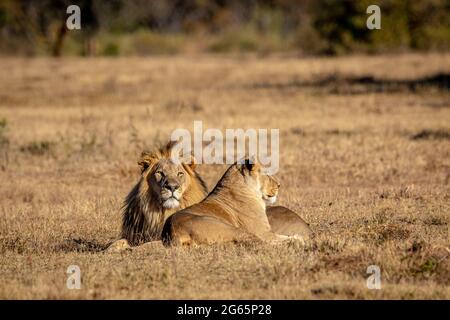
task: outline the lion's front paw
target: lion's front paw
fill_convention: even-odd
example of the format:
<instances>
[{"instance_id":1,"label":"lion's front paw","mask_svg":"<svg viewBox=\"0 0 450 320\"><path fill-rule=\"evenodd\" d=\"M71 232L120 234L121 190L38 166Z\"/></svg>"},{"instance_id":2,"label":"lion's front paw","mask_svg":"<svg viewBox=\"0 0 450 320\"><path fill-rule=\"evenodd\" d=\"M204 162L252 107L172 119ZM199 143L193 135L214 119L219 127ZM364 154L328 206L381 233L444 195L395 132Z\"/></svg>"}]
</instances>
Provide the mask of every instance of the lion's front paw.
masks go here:
<instances>
[{"instance_id":1,"label":"lion's front paw","mask_svg":"<svg viewBox=\"0 0 450 320\"><path fill-rule=\"evenodd\" d=\"M121 239L113 242L105 251L105 252L110 253L122 252L130 250L133 250L126 239Z\"/></svg>"},{"instance_id":2,"label":"lion's front paw","mask_svg":"<svg viewBox=\"0 0 450 320\"><path fill-rule=\"evenodd\" d=\"M288 236L284 235L276 234L274 239L271 240L272 243L277 244L275 243L280 243L288 241L295 241L300 242L303 246L305 243L305 241L303 237L299 235L294 235Z\"/></svg>"}]
</instances>

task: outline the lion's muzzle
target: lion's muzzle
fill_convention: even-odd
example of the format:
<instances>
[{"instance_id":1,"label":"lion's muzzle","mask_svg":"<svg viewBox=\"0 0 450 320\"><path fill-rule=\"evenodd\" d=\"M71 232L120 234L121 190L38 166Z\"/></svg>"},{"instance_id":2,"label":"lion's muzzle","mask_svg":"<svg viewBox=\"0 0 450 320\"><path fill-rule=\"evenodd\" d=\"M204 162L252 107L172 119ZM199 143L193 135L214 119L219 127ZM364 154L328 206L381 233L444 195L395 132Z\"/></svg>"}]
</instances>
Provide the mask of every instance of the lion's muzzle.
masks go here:
<instances>
[{"instance_id":1,"label":"lion's muzzle","mask_svg":"<svg viewBox=\"0 0 450 320\"><path fill-rule=\"evenodd\" d=\"M180 204L180 202L179 201L182 195L180 185L172 183L166 183L161 189L161 198L163 207L169 209L177 208Z\"/></svg>"},{"instance_id":2,"label":"lion's muzzle","mask_svg":"<svg viewBox=\"0 0 450 320\"><path fill-rule=\"evenodd\" d=\"M277 198L276 194L275 196L271 196L263 195L263 199L267 205L271 205L275 203L277 199Z\"/></svg>"}]
</instances>

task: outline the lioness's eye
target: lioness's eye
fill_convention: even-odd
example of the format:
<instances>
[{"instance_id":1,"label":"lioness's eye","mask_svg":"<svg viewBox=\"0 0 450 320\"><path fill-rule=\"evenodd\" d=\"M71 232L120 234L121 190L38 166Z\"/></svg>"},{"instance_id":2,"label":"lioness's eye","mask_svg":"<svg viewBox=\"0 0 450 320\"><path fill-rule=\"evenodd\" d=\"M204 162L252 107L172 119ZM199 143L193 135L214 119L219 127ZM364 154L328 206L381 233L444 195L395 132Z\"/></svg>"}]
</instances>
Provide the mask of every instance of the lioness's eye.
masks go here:
<instances>
[{"instance_id":1,"label":"lioness's eye","mask_svg":"<svg viewBox=\"0 0 450 320\"><path fill-rule=\"evenodd\" d=\"M184 175L184 173L183 172L179 172L178 175L178 177L183 177Z\"/></svg>"}]
</instances>

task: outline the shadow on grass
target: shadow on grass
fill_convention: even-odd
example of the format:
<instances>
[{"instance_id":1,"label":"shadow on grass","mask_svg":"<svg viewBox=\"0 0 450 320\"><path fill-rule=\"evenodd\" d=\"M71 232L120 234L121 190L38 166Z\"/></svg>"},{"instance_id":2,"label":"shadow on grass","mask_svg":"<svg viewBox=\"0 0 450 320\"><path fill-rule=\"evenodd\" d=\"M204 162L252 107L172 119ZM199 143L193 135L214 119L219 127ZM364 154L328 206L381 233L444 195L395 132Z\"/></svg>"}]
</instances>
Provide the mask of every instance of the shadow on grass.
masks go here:
<instances>
[{"instance_id":1,"label":"shadow on grass","mask_svg":"<svg viewBox=\"0 0 450 320\"><path fill-rule=\"evenodd\" d=\"M412 136L411 135L411 140L450 140L450 132L445 130L437 130L425 129Z\"/></svg>"},{"instance_id":2,"label":"shadow on grass","mask_svg":"<svg viewBox=\"0 0 450 320\"><path fill-rule=\"evenodd\" d=\"M379 79L372 76L348 77L340 75L333 75L313 80L301 80L295 79L285 82L260 82L249 86L254 89L276 89L280 90L289 89L316 88L325 90L327 93L338 94L361 94L387 92L399 92L404 91L411 92L415 92L421 89L433 88L445 91L450 91L450 74L446 73L439 73L425 77L412 79L403 79L399 80L389 79Z\"/></svg>"},{"instance_id":3,"label":"shadow on grass","mask_svg":"<svg viewBox=\"0 0 450 320\"><path fill-rule=\"evenodd\" d=\"M60 244L55 247L55 251L62 252L77 252L94 253L98 253L104 251L108 247L109 243L102 243L95 240L91 240L80 238L70 238L65 240Z\"/></svg>"}]
</instances>

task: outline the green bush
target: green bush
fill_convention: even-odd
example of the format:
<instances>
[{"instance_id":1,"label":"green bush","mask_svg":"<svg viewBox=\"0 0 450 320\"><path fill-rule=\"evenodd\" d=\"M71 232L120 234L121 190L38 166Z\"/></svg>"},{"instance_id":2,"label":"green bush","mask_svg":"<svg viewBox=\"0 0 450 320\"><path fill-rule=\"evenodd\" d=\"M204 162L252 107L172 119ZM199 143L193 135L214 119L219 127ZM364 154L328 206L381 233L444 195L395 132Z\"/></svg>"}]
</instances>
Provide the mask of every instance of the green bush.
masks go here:
<instances>
[{"instance_id":1,"label":"green bush","mask_svg":"<svg viewBox=\"0 0 450 320\"><path fill-rule=\"evenodd\" d=\"M239 5L218 0L178 2L174 0L166 0L168 6L159 6L133 1L100 2L94 6L91 19L82 18L83 29L61 33L61 3L14 0L0 2L0 32L3 37L0 43L0 54L38 55L59 54L57 43L63 43L62 54L67 55L98 54L107 56L130 55L168 55L184 52L253 52L264 53L293 50L309 54L344 54L354 52L387 52L411 50L450 50L450 2L446 0L360 0L319 0L309 1L287 0L263 0L243 2ZM377 4L381 9L381 30L369 30L366 26L367 6ZM23 24L23 15L30 19L29 23Z\"/></svg>"},{"instance_id":2,"label":"green bush","mask_svg":"<svg viewBox=\"0 0 450 320\"><path fill-rule=\"evenodd\" d=\"M444 0L423 1L405 0L382 0L377 3L381 10L381 30L369 30L366 26L366 8L374 2L370 0L355 1L347 0L317 0L310 5L308 15L311 19L313 28L325 45L321 53L337 54L358 51L381 52L414 49L418 50L441 49L446 50L450 49L450 5Z\"/></svg>"},{"instance_id":3,"label":"green bush","mask_svg":"<svg viewBox=\"0 0 450 320\"><path fill-rule=\"evenodd\" d=\"M184 37L180 35L172 34L166 34L149 31L141 30L130 36L128 40L129 44L128 50L128 54L137 55L150 55L175 54L181 51L184 44Z\"/></svg>"},{"instance_id":4,"label":"green bush","mask_svg":"<svg viewBox=\"0 0 450 320\"><path fill-rule=\"evenodd\" d=\"M102 51L102 55L107 56L118 56L120 55L120 51L119 46L117 43L113 42L109 42L105 44Z\"/></svg>"},{"instance_id":5,"label":"green bush","mask_svg":"<svg viewBox=\"0 0 450 320\"><path fill-rule=\"evenodd\" d=\"M208 51L218 53L231 52L235 51L246 52L250 52L257 51L259 46L257 36L254 30L247 28L239 29L229 30L215 37L215 38L208 47Z\"/></svg>"}]
</instances>

